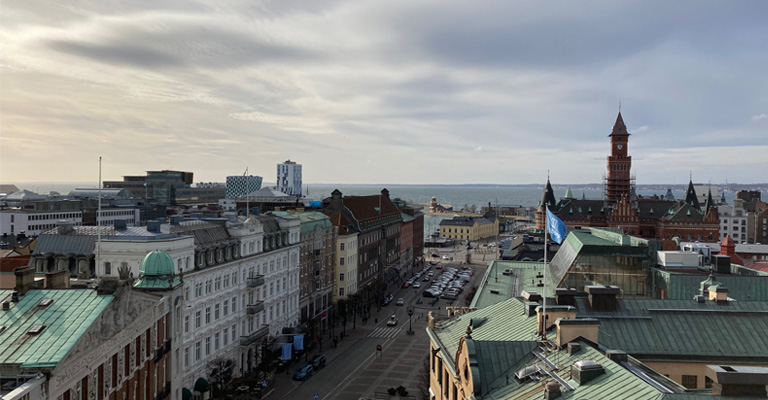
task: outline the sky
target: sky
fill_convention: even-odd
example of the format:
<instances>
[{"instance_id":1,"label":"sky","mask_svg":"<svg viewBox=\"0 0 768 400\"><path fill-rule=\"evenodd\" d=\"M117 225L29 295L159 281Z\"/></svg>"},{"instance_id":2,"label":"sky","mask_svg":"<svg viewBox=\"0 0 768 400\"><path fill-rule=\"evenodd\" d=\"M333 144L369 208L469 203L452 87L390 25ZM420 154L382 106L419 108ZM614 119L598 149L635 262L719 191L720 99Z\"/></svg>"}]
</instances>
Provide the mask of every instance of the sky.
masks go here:
<instances>
[{"instance_id":1,"label":"sky","mask_svg":"<svg viewBox=\"0 0 768 400\"><path fill-rule=\"evenodd\" d=\"M548 172L555 183L598 183L605 173L608 138L619 108L632 135L628 146L638 183L686 184L691 173L695 181L758 183L768 182L768 3L764 1L495 1L389 0L149 1L114 0L53 2L40 0L8 1L0 4L0 182L84 182L98 179L98 156L102 156L104 181L161 169L192 171L196 182L223 181L227 175L254 174L274 183L277 164L289 159L303 164L304 183L503 184L544 183Z\"/></svg>"}]
</instances>

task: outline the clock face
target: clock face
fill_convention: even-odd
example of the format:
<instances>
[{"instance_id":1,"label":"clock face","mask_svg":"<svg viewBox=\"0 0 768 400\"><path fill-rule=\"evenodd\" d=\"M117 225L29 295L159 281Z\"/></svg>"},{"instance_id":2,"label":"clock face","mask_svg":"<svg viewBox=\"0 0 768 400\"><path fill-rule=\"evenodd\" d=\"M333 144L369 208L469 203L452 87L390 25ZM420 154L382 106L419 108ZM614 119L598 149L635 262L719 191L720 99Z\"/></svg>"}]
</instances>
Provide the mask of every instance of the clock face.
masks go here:
<instances>
[{"instance_id":1,"label":"clock face","mask_svg":"<svg viewBox=\"0 0 768 400\"><path fill-rule=\"evenodd\" d=\"M620 143L617 147L620 151L623 147Z\"/></svg>"}]
</instances>

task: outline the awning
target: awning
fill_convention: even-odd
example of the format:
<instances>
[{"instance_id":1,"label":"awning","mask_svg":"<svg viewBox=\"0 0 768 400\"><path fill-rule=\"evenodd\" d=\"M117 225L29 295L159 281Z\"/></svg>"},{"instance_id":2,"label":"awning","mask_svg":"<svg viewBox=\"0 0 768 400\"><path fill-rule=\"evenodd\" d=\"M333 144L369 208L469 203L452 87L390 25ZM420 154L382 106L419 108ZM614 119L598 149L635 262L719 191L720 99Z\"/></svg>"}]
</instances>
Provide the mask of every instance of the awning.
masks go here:
<instances>
[{"instance_id":1,"label":"awning","mask_svg":"<svg viewBox=\"0 0 768 400\"><path fill-rule=\"evenodd\" d=\"M209 391L210 389L210 384L205 378L199 377L195 383L194 387L194 391L203 393Z\"/></svg>"},{"instance_id":2,"label":"awning","mask_svg":"<svg viewBox=\"0 0 768 400\"><path fill-rule=\"evenodd\" d=\"M193 395L191 391L189 389L185 388L183 388L182 391L182 400L191 400L193 399Z\"/></svg>"}]
</instances>

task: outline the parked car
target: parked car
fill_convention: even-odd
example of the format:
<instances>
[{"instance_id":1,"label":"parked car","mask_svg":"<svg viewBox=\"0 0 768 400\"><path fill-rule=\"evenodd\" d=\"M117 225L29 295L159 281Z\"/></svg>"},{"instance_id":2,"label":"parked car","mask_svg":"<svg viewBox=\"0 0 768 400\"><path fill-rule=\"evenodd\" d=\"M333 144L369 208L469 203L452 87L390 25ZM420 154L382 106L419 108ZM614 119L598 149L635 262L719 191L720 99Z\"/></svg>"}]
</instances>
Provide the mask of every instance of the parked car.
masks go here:
<instances>
[{"instance_id":1,"label":"parked car","mask_svg":"<svg viewBox=\"0 0 768 400\"><path fill-rule=\"evenodd\" d=\"M312 360L312 365L314 370L316 371L321 369L325 367L326 363L326 359L324 355L316 355Z\"/></svg>"},{"instance_id":2,"label":"parked car","mask_svg":"<svg viewBox=\"0 0 768 400\"><path fill-rule=\"evenodd\" d=\"M306 380L310 378L314 372L314 368L313 365L308 363L303 365L299 367L294 374L293 378L296 380Z\"/></svg>"},{"instance_id":3,"label":"parked car","mask_svg":"<svg viewBox=\"0 0 768 400\"><path fill-rule=\"evenodd\" d=\"M396 304L398 306L403 306L404 304L404 299L402 298L398 298Z\"/></svg>"},{"instance_id":4,"label":"parked car","mask_svg":"<svg viewBox=\"0 0 768 400\"><path fill-rule=\"evenodd\" d=\"M383 299L382 304L382 305L386 306L392 302L394 298L391 294L389 294Z\"/></svg>"},{"instance_id":5,"label":"parked car","mask_svg":"<svg viewBox=\"0 0 768 400\"><path fill-rule=\"evenodd\" d=\"M403 282L402 287L403 288L408 288L410 285L410 283L408 282Z\"/></svg>"},{"instance_id":6,"label":"parked car","mask_svg":"<svg viewBox=\"0 0 768 400\"><path fill-rule=\"evenodd\" d=\"M397 325L398 320L396 316L394 314L390 316L387 322L388 327L389 326L393 326Z\"/></svg>"},{"instance_id":7,"label":"parked car","mask_svg":"<svg viewBox=\"0 0 768 400\"><path fill-rule=\"evenodd\" d=\"M442 265L438 265L440 264L436 265L436 269L442 269L443 268Z\"/></svg>"},{"instance_id":8,"label":"parked car","mask_svg":"<svg viewBox=\"0 0 768 400\"><path fill-rule=\"evenodd\" d=\"M444 260L450 260L450 257L446 255L445 255L441 258Z\"/></svg>"},{"instance_id":9,"label":"parked car","mask_svg":"<svg viewBox=\"0 0 768 400\"><path fill-rule=\"evenodd\" d=\"M421 287L421 283L420 282L416 282L413 284L413 288L418 289Z\"/></svg>"}]
</instances>

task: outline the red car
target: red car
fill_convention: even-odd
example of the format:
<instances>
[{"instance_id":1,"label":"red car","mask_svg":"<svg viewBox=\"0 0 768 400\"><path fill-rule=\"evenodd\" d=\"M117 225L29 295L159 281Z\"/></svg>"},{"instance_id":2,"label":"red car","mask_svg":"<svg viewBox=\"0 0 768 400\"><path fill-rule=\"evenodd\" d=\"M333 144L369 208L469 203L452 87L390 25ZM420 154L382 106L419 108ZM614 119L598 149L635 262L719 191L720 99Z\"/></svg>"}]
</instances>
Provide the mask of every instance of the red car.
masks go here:
<instances>
[{"instance_id":1,"label":"red car","mask_svg":"<svg viewBox=\"0 0 768 400\"><path fill-rule=\"evenodd\" d=\"M403 288L408 288L410 286L408 282L403 282L402 287Z\"/></svg>"},{"instance_id":2,"label":"red car","mask_svg":"<svg viewBox=\"0 0 768 400\"><path fill-rule=\"evenodd\" d=\"M442 265L438 265L437 264L436 269L442 269L443 268Z\"/></svg>"}]
</instances>

